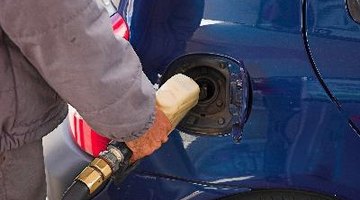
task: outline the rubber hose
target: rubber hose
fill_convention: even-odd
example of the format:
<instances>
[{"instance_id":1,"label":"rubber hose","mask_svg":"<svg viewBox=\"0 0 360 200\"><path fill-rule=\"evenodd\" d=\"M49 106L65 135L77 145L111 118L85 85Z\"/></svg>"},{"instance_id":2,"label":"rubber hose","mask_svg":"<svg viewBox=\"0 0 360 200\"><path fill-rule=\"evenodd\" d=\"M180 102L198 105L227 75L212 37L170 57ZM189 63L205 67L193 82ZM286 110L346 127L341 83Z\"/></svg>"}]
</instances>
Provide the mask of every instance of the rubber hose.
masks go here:
<instances>
[{"instance_id":1,"label":"rubber hose","mask_svg":"<svg viewBox=\"0 0 360 200\"><path fill-rule=\"evenodd\" d=\"M80 181L74 181L72 184L64 193L62 200L89 200L91 196L88 188L85 183L84 183Z\"/></svg>"}]
</instances>

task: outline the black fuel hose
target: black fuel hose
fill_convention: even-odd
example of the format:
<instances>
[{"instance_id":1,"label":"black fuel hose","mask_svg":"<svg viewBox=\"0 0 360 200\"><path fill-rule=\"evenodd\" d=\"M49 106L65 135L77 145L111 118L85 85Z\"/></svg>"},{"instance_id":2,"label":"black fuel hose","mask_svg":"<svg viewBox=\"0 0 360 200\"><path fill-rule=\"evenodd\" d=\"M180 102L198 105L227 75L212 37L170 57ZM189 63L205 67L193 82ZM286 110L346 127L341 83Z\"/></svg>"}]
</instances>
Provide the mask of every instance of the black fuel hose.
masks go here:
<instances>
[{"instance_id":1,"label":"black fuel hose","mask_svg":"<svg viewBox=\"0 0 360 200\"><path fill-rule=\"evenodd\" d=\"M91 197L90 192L88 188L85 183L81 182L82 181L75 180L72 184L65 192L62 198L62 200L89 200Z\"/></svg>"}]
</instances>

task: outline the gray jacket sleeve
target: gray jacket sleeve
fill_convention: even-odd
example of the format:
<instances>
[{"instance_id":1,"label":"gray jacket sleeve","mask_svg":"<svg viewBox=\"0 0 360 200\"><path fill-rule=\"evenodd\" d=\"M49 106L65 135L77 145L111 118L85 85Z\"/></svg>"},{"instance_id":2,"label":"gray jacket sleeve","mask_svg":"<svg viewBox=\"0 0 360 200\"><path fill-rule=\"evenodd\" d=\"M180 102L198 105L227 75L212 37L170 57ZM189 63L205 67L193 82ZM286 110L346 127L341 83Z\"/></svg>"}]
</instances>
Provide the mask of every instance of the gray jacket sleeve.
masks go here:
<instances>
[{"instance_id":1,"label":"gray jacket sleeve","mask_svg":"<svg viewBox=\"0 0 360 200\"><path fill-rule=\"evenodd\" d=\"M105 10L92 0L0 0L0 25L12 41L20 48L22 52L52 88L66 101L73 106L90 125L95 130L112 139L123 141L134 139L139 136L152 125L154 117L154 90L151 84L142 71L141 65L137 56L128 42L124 40L120 41L115 38L112 32L109 17Z\"/></svg>"}]
</instances>

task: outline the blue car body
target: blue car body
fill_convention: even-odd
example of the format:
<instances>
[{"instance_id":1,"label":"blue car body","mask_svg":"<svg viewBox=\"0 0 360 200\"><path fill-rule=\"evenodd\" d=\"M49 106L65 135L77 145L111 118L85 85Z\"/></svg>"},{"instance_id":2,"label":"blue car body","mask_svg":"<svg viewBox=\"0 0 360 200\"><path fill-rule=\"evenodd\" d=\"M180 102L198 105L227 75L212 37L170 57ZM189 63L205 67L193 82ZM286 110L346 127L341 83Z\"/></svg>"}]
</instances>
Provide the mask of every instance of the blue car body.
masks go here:
<instances>
[{"instance_id":1,"label":"blue car body","mask_svg":"<svg viewBox=\"0 0 360 200\"><path fill-rule=\"evenodd\" d=\"M242 138L240 142L234 140L231 134L209 135L176 130L172 133L167 143L152 155L142 161L119 185L110 182L94 199L216 199L240 193L268 189L287 189L313 192L336 198L356 200L360 198L360 58L360 26L349 11L348 6L353 0L282 0L171 0L121 0L118 12L126 19L131 31L131 41L143 64L144 70L153 83L158 82L159 75L165 74L170 64L185 55L204 54L224 56L242 63L250 78L251 86L251 111L243 127ZM71 168L74 174L78 173L80 168L74 164ZM67 140L68 148L76 149ZM84 155L81 155L84 161L91 159ZM50 148L44 148L47 152L52 152Z\"/></svg>"}]
</instances>

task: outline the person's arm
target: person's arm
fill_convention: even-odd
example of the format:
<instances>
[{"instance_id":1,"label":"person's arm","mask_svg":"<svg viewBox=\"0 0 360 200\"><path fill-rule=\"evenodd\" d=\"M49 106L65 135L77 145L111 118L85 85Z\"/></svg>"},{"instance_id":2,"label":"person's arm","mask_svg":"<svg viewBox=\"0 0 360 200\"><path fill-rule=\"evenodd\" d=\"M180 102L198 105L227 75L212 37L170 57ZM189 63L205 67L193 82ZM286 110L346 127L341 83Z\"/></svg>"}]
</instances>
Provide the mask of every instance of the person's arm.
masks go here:
<instances>
[{"instance_id":1,"label":"person's arm","mask_svg":"<svg viewBox=\"0 0 360 200\"><path fill-rule=\"evenodd\" d=\"M113 35L108 14L92 0L0 0L0 24L4 31L34 66L51 87L66 101L73 106L90 125L93 129L109 138L120 141L128 141L136 138L143 134L152 124L155 116L154 108L155 104L153 87L142 71L140 63L137 56L128 42L124 40L118 41Z\"/></svg>"}]
</instances>

